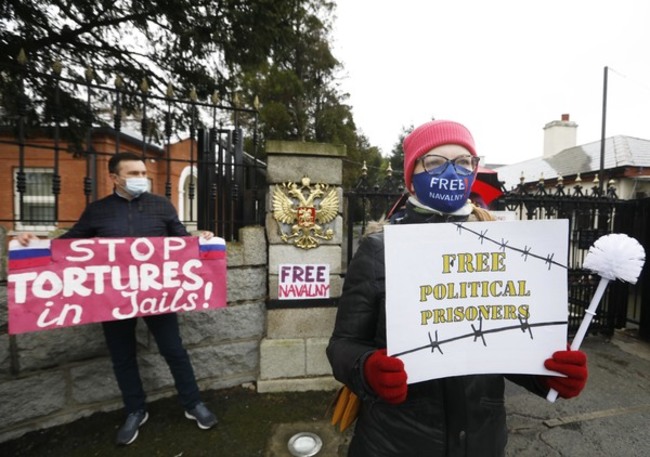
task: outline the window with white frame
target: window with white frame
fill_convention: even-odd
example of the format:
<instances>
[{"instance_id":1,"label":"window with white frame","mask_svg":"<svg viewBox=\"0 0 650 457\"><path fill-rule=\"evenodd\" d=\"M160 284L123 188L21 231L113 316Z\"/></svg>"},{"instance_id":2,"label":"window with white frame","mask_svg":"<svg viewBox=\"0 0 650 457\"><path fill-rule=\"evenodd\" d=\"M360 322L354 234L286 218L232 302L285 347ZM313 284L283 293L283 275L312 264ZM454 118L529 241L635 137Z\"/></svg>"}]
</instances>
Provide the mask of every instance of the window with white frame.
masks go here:
<instances>
[{"instance_id":1,"label":"window with white frame","mask_svg":"<svg viewBox=\"0 0 650 457\"><path fill-rule=\"evenodd\" d=\"M14 202L16 225L16 229L21 230L44 231L54 230L56 228L55 213L55 196L52 192L52 184L54 173L53 168L24 168L26 186L25 191L22 197L22 209L21 206L20 195L17 189L17 178L19 169L14 169Z\"/></svg>"},{"instance_id":2,"label":"window with white frame","mask_svg":"<svg viewBox=\"0 0 650 457\"><path fill-rule=\"evenodd\" d=\"M197 168L188 166L183 169L179 178L179 185L178 208L179 216L189 231L196 230L197 224L197 217L198 209L196 193L197 177ZM192 199L189 198L190 183L194 183L194 195Z\"/></svg>"}]
</instances>

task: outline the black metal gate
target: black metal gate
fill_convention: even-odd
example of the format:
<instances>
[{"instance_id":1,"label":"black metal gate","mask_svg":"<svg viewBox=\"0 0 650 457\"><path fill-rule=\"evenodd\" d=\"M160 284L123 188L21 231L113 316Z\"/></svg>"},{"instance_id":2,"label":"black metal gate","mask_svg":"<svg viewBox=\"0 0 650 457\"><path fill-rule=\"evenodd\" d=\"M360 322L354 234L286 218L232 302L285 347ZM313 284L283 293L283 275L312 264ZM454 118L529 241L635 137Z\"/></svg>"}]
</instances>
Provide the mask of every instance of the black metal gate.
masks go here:
<instances>
[{"instance_id":1,"label":"black metal gate","mask_svg":"<svg viewBox=\"0 0 650 457\"><path fill-rule=\"evenodd\" d=\"M216 233L228 240L237 238L238 230L245 225L255 224L262 226L265 214L265 201L263 192L258 192L258 185L265 183L264 164L245 155L243 149L242 130L238 128L233 130L212 128L207 130L200 129L198 135L198 222L198 227L213 227Z\"/></svg>"},{"instance_id":2,"label":"black metal gate","mask_svg":"<svg viewBox=\"0 0 650 457\"><path fill-rule=\"evenodd\" d=\"M233 101L232 106L213 100L209 102L198 101L194 92L188 99L156 96L149 93L148 85L139 92L125 90L120 83L113 87L95 84L90 78L78 80L61 76L58 71L51 74L36 74L31 76L45 80L52 93L45 101L31 98L27 79L19 85L21 91L10 106L0 105L0 146L7 169L15 169L15 174L5 185L6 195L15 195L14 214L0 214L0 223L14 230L35 226L50 228L69 225L76 221L61 219L59 211L63 199L85 199L87 203L97 199L98 170L97 157L113 153L99 150L93 139L98 133L114 141L114 152L122 151L128 136L131 146L139 149L143 159L163 161L165 178L164 193L170 199L172 195L172 167L180 163L191 170L185 194L189 211L180 215L182 221L192 227L209 230L228 240L237 239L239 227L264 224L264 201L265 164L257 158L258 138L256 128L257 111L240 107ZM64 86L79 94L78 101L86 123L74 125L60 114L64 107L58 96ZM244 152L244 132L238 120L238 114L245 114L255 119L250 142L252 153ZM62 165L69 157L85 161L85 176L64 176ZM171 157L171 137L187 138L191 142L189 157ZM82 181L83 194L71 195L62 193L65 179ZM137 114L125 130L125 100L129 101L129 111ZM222 125L229 116L235 120ZM39 113L50 113L49 117L40 116Z\"/></svg>"},{"instance_id":3,"label":"black metal gate","mask_svg":"<svg viewBox=\"0 0 650 457\"><path fill-rule=\"evenodd\" d=\"M589 193L584 193L581 186L577 184L567 192L560 182L552 193L541 185L531 191L523 187L508 193L495 202L495 209L513 211L518 219L567 219L569 223L568 281L569 289L569 333L574 336L597 287L600 277L582 268L583 261L588 250L599 237L611 233L623 233L637 239L647 249L650 233L650 199L620 201L612 187L602 194L596 187ZM650 340L650 294L645 292L650 290L650 269L646 264L635 286L617 281L611 282L590 327L590 332L612 335L617 328L638 328L640 337ZM364 175L356 188L345 193L347 198L346 233L347 263L351 260L358 239L370 220L375 220L386 214L402 195L402 189L395 183L389 180L372 186Z\"/></svg>"},{"instance_id":4,"label":"black metal gate","mask_svg":"<svg viewBox=\"0 0 650 457\"><path fill-rule=\"evenodd\" d=\"M529 192L522 187L503 196L498 203L499 208L515 212L519 219L567 219L569 223L568 279L569 289L569 332L572 336L577 331L601 277L582 268L584 257L593 243L601 236L612 233L622 233L634 237L643 245L646 240L650 205L634 200L628 201L619 200L613 188L609 188L606 193L600 193L595 187L590 195L584 193L578 184L568 194L560 182L551 194L540 184L535 192ZM638 326L641 334L643 301L643 277L641 277L636 286L616 281L611 282L589 329L593 333L600 333L611 336L616 328L623 328L630 325Z\"/></svg>"},{"instance_id":5,"label":"black metal gate","mask_svg":"<svg viewBox=\"0 0 650 457\"><path fill-rule=\"evenodd\" d=\"M637 239L644 248L646 253L646 262L635 287L625 285L618 282L615 285L613 293L627 299L620 307L616 316L617 327L623 327L627 325L638 326L639 337L650 342L650 268L647 260L650 247L650 198L627 201L620 209L615 220L615 231L627 234Z\"/></svg>"},{"instance_id":6,"label":"black metal gate","mask_svg":"<svg viewBox=\"0 0 650 457\"><path fill-rule=\"evenodd\" d=\"M361 177L353 189L344 192L345 200L345 235L346 239L344 245L346 262L344 268L349 264L356 249L359 239L365 232L367 225L370 221L377 221L384 217L402 196L403 188L401 181L393 176L392 170L388 168L387 173L380 182L374 183L369 182L366 165L364 161Z\"/></svg>"}]
</instances>

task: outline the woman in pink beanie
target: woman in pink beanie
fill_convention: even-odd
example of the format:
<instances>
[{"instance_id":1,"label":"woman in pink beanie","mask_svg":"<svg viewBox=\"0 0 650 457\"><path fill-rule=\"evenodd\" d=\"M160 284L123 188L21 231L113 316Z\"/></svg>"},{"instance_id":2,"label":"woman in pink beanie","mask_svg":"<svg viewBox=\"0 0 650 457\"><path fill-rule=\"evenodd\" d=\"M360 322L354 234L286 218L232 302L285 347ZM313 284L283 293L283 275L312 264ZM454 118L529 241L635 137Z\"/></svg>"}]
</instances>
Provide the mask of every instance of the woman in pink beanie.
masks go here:
<instances>
[{"instance_id":1,"label":"woman in pink beanie","mask_svg":"<svg viewBox=\"0 0 650 457\"><path fill-rule=\"evenodd\" d=\"M548 369L562 373L568 377L488 374L442 378L407 385L407 374L401 359L386 354L385 276L383 231L379 230L364 237L348 268L338 308L335 327L326 351L336 379L344 383L359 399L361 404L348 456L353 457L504 457L507 439L506 416L504 404L504 384L505 377L543 398L552 387L564 398L576 397L585 385L587 377L586 355L580 351L557 351L544 363ZM399 224L483 220L493 220L488 211L472 206L467 200L479 165L474 140L467 128L455 121L433 120L418 127L404 139L404 177L406 188L411 194L403 211L391 221Z\"/></svg>"},{"instance_id":2,"label":"woman in pink beanie","mask_svg":"<svg viewBox=\"0 0 650 457\"><path fill-rule=\"evenodd\" d=\"M433 214L452 214L456 216L468 216L472 211L472 207L468 200L478 167L479 159L476 154L474 139L467 128L456 122L444 120L433 120L420 126L405 138L403 145L404 157L404 176L406 189L415 196L409 201L424 211L433 210ZM482 212L476 216L481 220L490 220L489 214Z\"/></svg>"}]
</instances>

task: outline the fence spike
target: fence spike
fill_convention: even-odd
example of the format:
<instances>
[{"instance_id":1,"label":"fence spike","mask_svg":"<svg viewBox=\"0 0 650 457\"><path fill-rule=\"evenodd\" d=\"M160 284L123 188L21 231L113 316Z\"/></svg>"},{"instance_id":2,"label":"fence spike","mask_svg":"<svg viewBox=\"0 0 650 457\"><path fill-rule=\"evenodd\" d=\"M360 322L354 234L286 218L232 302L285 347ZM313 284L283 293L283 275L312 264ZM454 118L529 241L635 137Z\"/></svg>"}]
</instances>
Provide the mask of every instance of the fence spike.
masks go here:
<instances>
[{"instance_id":1,"label":"fence spike","mask_svg":"<svg viewBox=\"0 0 650 457\"><path fill-rule=\"evenodd\" d=\"M52 67L52 69L54 73L56 76L60 76L62 72L62 62L58 59L57 59L53 62Z\"/></svg>"},{"instance_id":2,"label":"fence spike","mask_svg":"<svg viewBox=\"0 0 650 457\"><path fill-rule=\"evenodd\" d=\"M23 48L21 48L17 57L17 62L22 65L25 65L27 61L27 57L25 52Z\"/></svg>"}]
</instances>

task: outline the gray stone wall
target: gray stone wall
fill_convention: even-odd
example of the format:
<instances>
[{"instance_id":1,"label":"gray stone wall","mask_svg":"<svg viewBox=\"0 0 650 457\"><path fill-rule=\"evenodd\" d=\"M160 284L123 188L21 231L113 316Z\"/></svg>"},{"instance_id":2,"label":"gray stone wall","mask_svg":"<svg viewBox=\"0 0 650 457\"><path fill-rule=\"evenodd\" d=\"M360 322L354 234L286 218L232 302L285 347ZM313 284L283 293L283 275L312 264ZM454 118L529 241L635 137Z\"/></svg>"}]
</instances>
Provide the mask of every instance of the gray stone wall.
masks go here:
<instances>
[{"instance_id":1,"label":"gray stone wall","mask_svg":"<svg viewBox=\"0 0 650 457\"><path fill-rule=\"evenodd\" d=\"M266 141L268 190L266 228L269 245L268 267L269 299L278 302L278 307L267 311L266 334L260 345L260 373L256 384L259 392L322 390L336 389L340 384L334 380L325 352L334 324L336 309L331 301L330 306L313 306L308 299L293 300L285 309L278 299L279 264L328 264L330 273L330 298L334 299L340 296L343 281L341 277L343 228L343 209L342 170L345 146L300 142ZM309 178L312 185L319 183L326 184L336 189L339 197L338 216L325 227L333 230L333 237L329 240L319 240L319 246L311 249L302 249L284 242L280 232L288 230L274 219L272 196L277 185L287 182L300 183L303 178Z\"/></svg>"},{"instance_id":2,"label":"gray stone wall","mask_svg":"<svg viewBox=\"0 0 650 457\"><path fill-rule=\"evenodd\" d=\"M7 289L3 285L0 289L0 442L15 438L27 432L69 422L99 411L115 410L122 407L119 390L115 381L100 326L96 324L10 336L7 332ZM265 334L267 283L267 244L263 227L246 227L240 233L240 243L227 243L228 281L228 307L224 309L179 314L182 337L191 358L199 384L202 389L218 389L255 381L258 375L260 342ZM140 346L138 354L141 373L149 400L176 395L173 380L165 362L158 352L155 343L143 323L139 322L137 333Z\"/></svg>"}]
</instances>

